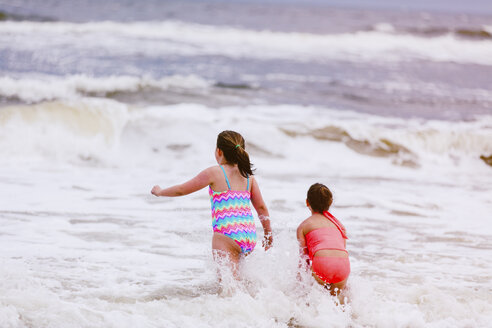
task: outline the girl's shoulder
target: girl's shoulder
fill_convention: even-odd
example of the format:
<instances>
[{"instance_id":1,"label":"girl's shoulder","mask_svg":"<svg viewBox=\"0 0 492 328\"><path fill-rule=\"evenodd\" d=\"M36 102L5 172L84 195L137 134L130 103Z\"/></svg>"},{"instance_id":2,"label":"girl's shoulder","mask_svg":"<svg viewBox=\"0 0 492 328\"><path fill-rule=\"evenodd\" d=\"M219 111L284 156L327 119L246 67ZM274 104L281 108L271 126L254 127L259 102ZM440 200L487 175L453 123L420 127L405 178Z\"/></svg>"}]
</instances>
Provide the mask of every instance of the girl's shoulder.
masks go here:
<instances>
[{"instance_id":1,"label":"girl's shoulder","mask_svg":"<svg viewBox=\"0 0 492 328\"><path fill-rule=\"evenodd\" d=\"M199 175L203 175L207 177L211 184L219 178L219 176L222 176L223 174L221 169L220 166L216 165L215 166L211 166L202 170L199 174Z\"/></svg>"},{"instance_id":2,"label":"girl's shoulder","mask_svg":"<svg viewBox=\"0 0 492 328\"><path fill-rule=\"evenodd\" d=\"M326 227L335 227L335 225L328 220L322 215L315 213L304 221L302 224L304 233L306 234L313 230Z\"/></svg>"},{"instance_id":3,"label":"girl's shoulder","mask_svg":"<svg viewBox=\"0 0 492 328\"><path fill-rule=\"evenodd\" d=\"M297 230L299 231L303 231L304 232L309 229L310 226L312 222L312 216L310 216L300 223Z\"/></svg>"},{"instance_id":4,"label":"girl's shoulder","mask_svg":"<svg viewBox=\"0 0 492 328\"><path fill-rule=\"evenodd\" d=\"M210 174L214 174L214 175L218 173L222 173L222 170L219 165L215 165L211 166L203 170L203 171L208 173Z\"/></svg>"}]
</instances>

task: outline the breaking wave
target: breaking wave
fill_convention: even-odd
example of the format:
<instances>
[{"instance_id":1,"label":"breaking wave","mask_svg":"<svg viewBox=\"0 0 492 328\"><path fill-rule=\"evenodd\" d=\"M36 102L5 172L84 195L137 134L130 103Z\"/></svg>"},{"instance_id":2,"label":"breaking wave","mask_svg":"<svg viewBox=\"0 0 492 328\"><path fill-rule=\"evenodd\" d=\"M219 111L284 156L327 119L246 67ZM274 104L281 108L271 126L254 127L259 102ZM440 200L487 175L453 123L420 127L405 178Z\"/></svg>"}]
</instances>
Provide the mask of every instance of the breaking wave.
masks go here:
<instances>
[{"instance_id":1,"label":"breaking wave","mask_svg":"<svg viewBox=\"0 0 492 328\"><path fill-rule=\"evenodd\" d=\"M156 156L194 156L205 149L213 148L213 144L205 145L203 140L214 140L215 134L221 130L237 126L238 131L245 128L253 135L248 139L255 156L270 158L283 158L293 151L305 152L305 138L315 138L315 144L322 148L344 145L346 151L359 156L387 159L389 164L414 168L420 167L429 161L451 161L455 164L468 159L481 163L480 156L490 156L492 152L492 121L490 116L467 122L427 121L395 119L327 109L296 106L260 106L212 108L196 104L184 104L168 106L131 107L110 99L85 98L81 100L61 100L30 105L17 105L5 107L0 110L0 151L4 160L37 156L50 160L91 160L117 162L123 158L127 160L139 157L145 162ZM270 135L268 139L262 138L266 134ZM192 135L182 131L193 131ZM236 119L240 113L241 120Z\"/></svg>"}]
</instances>

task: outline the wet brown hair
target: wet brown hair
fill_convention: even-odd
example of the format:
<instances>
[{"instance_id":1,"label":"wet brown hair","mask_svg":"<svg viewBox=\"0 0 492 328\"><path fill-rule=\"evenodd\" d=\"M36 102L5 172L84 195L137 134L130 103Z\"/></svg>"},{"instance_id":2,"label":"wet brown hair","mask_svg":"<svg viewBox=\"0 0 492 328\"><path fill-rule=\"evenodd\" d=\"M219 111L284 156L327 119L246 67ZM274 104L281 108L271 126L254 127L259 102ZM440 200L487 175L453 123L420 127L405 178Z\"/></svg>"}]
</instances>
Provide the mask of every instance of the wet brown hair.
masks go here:
<instances>
[{"instance_id":1,"label":"wet brown hair","mask_svg":"<svg viewBox=\"0 0 492 328\"><path fill-rule=\"evenodd\" d=\"M238 133L234 131L227 130L220 133L217 138L217 148L221 150L224 154L226 161L231 164L237 164L239 171L242 176L246 178L251 175L253 175L253 171L252 164L250 161L249 156L245 149L245 142L243 137Z\"/></svg>"},{"instance_id":2,"label":"wet brown hair","mask_svg":"<svg viewBox=\"0 0 492 328\"><path fill-rule=\"evenodd\" d=\"M331 205L333 201L333 196L329 188L324 185L320 183L314 183L309 189L307 193L307 199L312 210L317 213L322 213L328 210Z\"/></svg>"}]
</instances>

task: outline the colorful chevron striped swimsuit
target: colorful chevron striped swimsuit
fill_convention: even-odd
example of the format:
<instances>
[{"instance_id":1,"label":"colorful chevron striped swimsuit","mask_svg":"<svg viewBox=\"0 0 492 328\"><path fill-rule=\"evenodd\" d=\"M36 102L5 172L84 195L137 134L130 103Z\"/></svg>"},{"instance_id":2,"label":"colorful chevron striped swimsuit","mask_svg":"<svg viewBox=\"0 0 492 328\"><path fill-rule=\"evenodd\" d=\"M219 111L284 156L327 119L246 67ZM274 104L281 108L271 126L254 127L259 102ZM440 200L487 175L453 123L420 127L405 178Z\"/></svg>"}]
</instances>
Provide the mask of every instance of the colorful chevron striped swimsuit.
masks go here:
<instances>
[{"instance_id":1,"label":"colorful chevron striped swimsuit","mask_svg":"<svg viewBox=\"0 0 492 328\"><path fill-rule=\"evenodd\" d=\"M252 251L255 247L257 238L256 233L256 228L252 214L250 199L251 195L249 191L249 176L247 179L247 188L243 191L238 191L232 190L223 166L219 165L223 172L228 187L228 191L216 192L209 186L209 192L211 200L212 218L213 231L223 234L231 238L240 246L242 253L246 254Z\"/></svg>"}]
</instances>

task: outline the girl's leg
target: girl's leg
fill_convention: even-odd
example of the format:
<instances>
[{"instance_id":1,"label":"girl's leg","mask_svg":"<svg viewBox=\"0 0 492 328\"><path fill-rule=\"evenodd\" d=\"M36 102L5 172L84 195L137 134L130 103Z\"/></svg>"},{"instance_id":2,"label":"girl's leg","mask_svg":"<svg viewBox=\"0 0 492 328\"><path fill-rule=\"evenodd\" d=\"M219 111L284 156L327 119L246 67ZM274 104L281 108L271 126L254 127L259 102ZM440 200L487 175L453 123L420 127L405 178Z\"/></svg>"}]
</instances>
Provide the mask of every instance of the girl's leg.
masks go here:
<instances>
[{"instance_id":1,"label":"girl's leg","mask_svg":"<svg viewBox=\"0 0 492 328\"><path fill-rule=\"evenodd\" d=\"M234 277L238 280L238 266L241 254L241 249L237 243L231 238L220 233L214 232L212 243L212 247L214 258L217 262L221 263L225 262L229 264Z\"/></svg>"},{"instance_id":2,"label":"girl's leg","mask_svg":"<svg viewBox=\"0 0 492 328\"><path fill-rule=\"evenodd\" d=\"M347 281L348 278L338 283L330 284L329 287L330 292L333 296L337 296L338 300L339 300L339 304L343 305L348 298L346 297L346 293L344 293L345 288Z\"/></svg>"},{"instance_id":3,"label":"girl's leg","mask_svg":"<svg viewBox=\"0 0 492 328\"><path fill-rule=\"evenodd\" d=\"M332 296L337 296L338 299L340 304L345 304L345 296L343 295L343 291L346 285L348 278L340 282L336 283L329 284L325 282L313 271L312 274L315 279L319 284L323 286L329 291Z\"/></svg>"}]
</instances>

